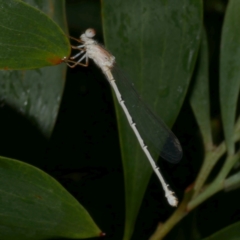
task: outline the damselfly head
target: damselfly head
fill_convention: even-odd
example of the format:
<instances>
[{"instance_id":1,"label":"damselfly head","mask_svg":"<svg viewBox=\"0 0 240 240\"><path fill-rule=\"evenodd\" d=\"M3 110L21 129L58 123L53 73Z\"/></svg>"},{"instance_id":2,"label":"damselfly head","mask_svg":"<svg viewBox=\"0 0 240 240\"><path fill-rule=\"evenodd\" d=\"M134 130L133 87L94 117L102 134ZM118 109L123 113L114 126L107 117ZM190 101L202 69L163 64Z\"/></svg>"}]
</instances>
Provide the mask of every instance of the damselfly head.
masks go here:
<instances>
[{"instance_id":1,"label":"damselfly head","mask_svg":"<svg viewBox=\"0 0 240 240\"><path fill-rule=\"evenodd\" d=\"M94 29L90 28L85 31L85 36L89 38L91 38L95 36L96 35L96 31Z\"/></svg>"}]
</instances>

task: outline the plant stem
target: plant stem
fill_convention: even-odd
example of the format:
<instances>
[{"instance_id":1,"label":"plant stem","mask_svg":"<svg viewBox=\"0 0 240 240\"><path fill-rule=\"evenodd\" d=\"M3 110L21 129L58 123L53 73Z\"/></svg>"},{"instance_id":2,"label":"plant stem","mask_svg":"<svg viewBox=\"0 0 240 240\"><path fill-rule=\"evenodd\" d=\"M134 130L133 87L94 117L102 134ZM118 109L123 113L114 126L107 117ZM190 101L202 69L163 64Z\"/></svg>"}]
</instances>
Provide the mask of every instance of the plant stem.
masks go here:
<instances>
[{"instance_id":1,"label":"plant stem","mask_svg":"<svg viewBox=\"0 0 240 240\"><path fill-rule=\"evenodd\" d=\"M194 190L193 198L194 198L198 195L202 188L202 187L206 180L213 168L216 164L220 158L226 151L226 146L224 142L218 146L215 150L210 152L210 151L206 153L206 155L204 159L203 164L197 178L195 183Z\"/></svg>"},{"instance_id":2,"label":"plant stem","mask_svg":"<svg viewBox=\"0 0 240 240\"><path fill-rule=\"evenodd\" d=\"M149 240L159 240L163 239L178 222L187 215L187 213L191 211L203 202L214 194L221 190L225 187L225 182L224 180L236 162L240 157L240 153L238 153L233 156L228 156L221 170L215 180L201 193L193 198L193 190L185 192L183 200L176 211L172 215L164 224L160 224ZM213 153L213 158L220 158L226 151L226 147L224 142L219 147L215 149L215 156ZM237 128L234 136L234 140L237 141L240 139L239 129L239 125L237 124L238 128ZM198 176L198 181L202 181L201 185L203 185L210 172L202 178ZM238 180L240 183L240 176ZM199 172L202 173L203 169ZM191 197L193 200L190 201ZM240 121L237 122L240 123Z\"/></svg>"},{"instance_id":3,"label":"plant stem","mask_svg":"<svg viewBox=\"0 0 240 240\"><path fill-rule=\"evenodd\" d=\"M232 168L235 163L239 160L240 156L240 152L238 152L238 153L232 156L228 156L221 170L215 180L201 193L196 197L191 200L187 206L187 210L190 211L192 210L203 202L210 197L216 193L224 188L224 181L226 177Z\"/></svg>"},{"instance_id":4,"label":"plant stem","mask_svg":"<svg viewBox=\"0 0 240 240\"><path fill-rule=\"evenodd\" d=\"M204 159L203 164L197 178L195 183L194 190L193 198L194 198L198 195L202 188L206 180L213 168L216 164L220 158L226 151L226 146L225 142L222 142L217 148L207 151ZM235 142L239 140L240 140L240 136L239 132L240 126L240 118L238 118L238 119L235 126L234 138Z\"/></svg>"},{"instance_id":5,"label":"plant stem","mask_svg":"<svg viewBox=\"0 0 240 240\"><path fill-rule=\"evenodd\" d=\"M163 237L167 235L167 234L181 219L185 217L187 213L186 210L187 205L192 195L192 191L187 191L189 192L186 192L183 199L181 203L174 213L173 214L164 224L160 223L157 228L153 234L149 239L150 240L159 240L163 239Z\"/></svg>"}]
</instances>

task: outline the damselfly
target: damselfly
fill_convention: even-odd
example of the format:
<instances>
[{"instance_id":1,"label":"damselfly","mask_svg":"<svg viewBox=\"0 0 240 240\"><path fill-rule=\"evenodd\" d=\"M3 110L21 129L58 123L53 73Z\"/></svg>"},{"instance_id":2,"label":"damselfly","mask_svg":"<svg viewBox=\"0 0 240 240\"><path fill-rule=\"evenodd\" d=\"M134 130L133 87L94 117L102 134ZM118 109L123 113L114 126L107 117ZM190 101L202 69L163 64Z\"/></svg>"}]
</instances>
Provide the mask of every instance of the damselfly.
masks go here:
<instances>
[{"instance_id":1,"label":"damselfly","mask_svg":"<svg viewBox=\"0 0 240 240\"><path fill-rule=\"evenodd\" d=\"M77 54L69 58L65 58L63 59L69 67L73 68L78 65L87 67L90 59L92 59L105 75L115 93L119 103L123 110L130 125L134 132L141 147L148 159L152 167L159 179L165 192L165 195L170 205L177 206L178 201L173 192L169 189L162 176L158 167L152 157L143 139L149 139L160 155L162 157L170 162L178 162L182 156L182 149L178 140L168 127L163 122L163 121L156 117L141 99L139 95L128 80L123 75L119 75L115 67L115 57L96 41L92 39L95 35L95 30L89 28L81 35L79 39L74 39L81 44L80 45L71 47L80 51ZM75 61L78 57L79 59Z\"/></svg>"}]
</instances>

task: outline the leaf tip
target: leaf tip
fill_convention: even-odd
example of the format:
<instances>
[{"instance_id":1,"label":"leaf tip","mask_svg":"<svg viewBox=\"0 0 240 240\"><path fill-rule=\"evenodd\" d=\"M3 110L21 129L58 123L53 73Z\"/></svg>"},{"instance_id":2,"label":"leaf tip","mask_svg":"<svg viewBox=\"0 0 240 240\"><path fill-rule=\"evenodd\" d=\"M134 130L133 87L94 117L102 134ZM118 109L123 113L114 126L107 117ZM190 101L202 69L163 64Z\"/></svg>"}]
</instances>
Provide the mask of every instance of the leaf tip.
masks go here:
<instances>
[{"instance_id":1,"label":"leaf tip","mask_svg":"<svg viewBox=\"0 0 240 240\"><path fill-rule=\"evenodd\" d=\"M101 237L107 236L106 235L106 233L102 232L98 235Z\"/></svg>"},{"instance_id":2,"label":"leaf tip","mask_svg":"<svg viewBox=\"0 0 240 240\"><path fill-rule=\"evenodd\" d=\"M53 65L57 65L62 63L64 60L62 60L66 58L61 58L57 56L53 56L55 57L50 57L46 60Z\"/></svg>"}]
</instances>

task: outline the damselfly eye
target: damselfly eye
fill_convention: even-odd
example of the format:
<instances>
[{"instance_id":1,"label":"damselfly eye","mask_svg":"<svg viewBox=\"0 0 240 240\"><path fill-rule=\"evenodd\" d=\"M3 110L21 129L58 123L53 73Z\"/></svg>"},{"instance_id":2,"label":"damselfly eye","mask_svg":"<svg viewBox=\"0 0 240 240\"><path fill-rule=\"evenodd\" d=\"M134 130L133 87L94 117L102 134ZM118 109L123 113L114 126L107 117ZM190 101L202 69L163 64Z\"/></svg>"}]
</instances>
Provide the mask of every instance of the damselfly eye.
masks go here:
<instances>
[{"instance_id":1,"label":"damselfly eye","mask_svg":"<svg viewBox=\"0 0 240 240\"><path fill-rule=\"evenodd\" d=\"M85 31L85 35L89 38L90 38L94 37L96 33L94 29L90 28Z\"/></svg>"}]
</instances>

